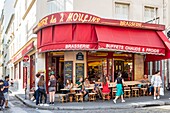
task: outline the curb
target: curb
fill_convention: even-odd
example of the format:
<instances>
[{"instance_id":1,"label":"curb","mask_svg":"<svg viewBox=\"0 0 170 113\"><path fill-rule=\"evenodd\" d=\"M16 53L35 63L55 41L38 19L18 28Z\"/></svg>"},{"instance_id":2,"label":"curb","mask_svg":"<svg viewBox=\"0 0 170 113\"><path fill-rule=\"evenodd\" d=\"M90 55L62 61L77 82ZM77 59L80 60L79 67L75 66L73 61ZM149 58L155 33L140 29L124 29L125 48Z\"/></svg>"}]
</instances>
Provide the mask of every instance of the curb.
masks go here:
<instances>
[{"instance_id":1,"label":"curb","mask_svg":"<svg viewBox=\"0 0 170 113\"><path fill-rule=\"evenodd\" d=\"M47 106L42 106L34 105L29 103L29 100L25 100L18 95L16 93L15 97L19 99L22 103L28 106L28 107L41 109L46 110L55 110L55 107Z\"/></svg>"},{"instance_id":2,"label":"curb","mask_svg":"<svg viewBox=\"0 0 170 113\"><path fill-rule=\"evenodd\" d=\"M116 106L100 106L96 107L92 106L88 107L82 107L84 106L80 107L74 106L75 107L71 106L67 106L63 107L62 106L56 107L50 106L46 107L48 106L40 106L34 105L31 103L28 102L31 100L24 100L23 98L16 94L15 97L19 99L22 102L29 107L38 109L49 110L90 110L105 109L123 109L136 108L149 107L153 106L157 106L170 105L170 101L165 101L167 102L162 101L148 102L131 103L124 105L118 106L120 107Z\"/></svg>"},{"instance_id":3,"label":"curb","mask_svg":"<svg viewBox=\"0 0 170 113\"><path fill-rule=\"evenodd\" d=\"M125 109L132 108L132 106L127 105L123 105L119 107L117 106L102 106L104 107L100 106L96 107L92 106L88 107L82 107L84 106L80 107L74 106L75 107L71 106L67 106L63 107L59 106L60 107L47 106L49 107L45 106L40 106L34 105L31 103L28 102L31 100L24 100L23 98L16 94L15 97L19 99L22 103L28 106L28 107L41 109L46 110L90 110L105 109Z\"/></svg>"},{"instance_id":4,"label":"curb","mask_svg":"<svg viewBox=\"0 0 170 113\"><path fill-rule=\"evenodd\" d=\"M170 100L160 101L160 100L148 102L142 102L132 103L126 104L119 106L114 106L114 103L113 106L86 106L88 107L80 106L63 106L65 107L61 106L38 106L32 103L30 103L30 100L26 100L17 94L15 94L15 97L21 101L21 102L29 107L37 109L48 110L90 110L105 109L122 109L137 108L149 107L153 106L157 106L170 105ZM10 89L9 91L12 93L13 93Z\"/></svg>"}]
</instances>

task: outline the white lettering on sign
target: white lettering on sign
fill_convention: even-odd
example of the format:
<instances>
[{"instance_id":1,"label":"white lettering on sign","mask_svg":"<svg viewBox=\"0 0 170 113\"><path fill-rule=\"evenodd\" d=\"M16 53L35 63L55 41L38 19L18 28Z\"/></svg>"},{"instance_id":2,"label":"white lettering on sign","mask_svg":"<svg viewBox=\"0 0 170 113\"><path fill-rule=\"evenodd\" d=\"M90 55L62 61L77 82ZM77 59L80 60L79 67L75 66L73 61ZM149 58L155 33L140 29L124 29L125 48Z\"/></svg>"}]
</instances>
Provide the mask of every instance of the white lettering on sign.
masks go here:
<instances>
[{"instance_id":1,"label":"white lettering on sign","mask_svg":"<svg viewBox=\"0 0 170 113\"><path fill-rule=\"evenodd\" d=\"M142 47L128 46L120 45L110 44L106 44L106 48L116 50L118 50L123 51L121 50L132 52L138 52L147 53L156 54L160 54L161 53L159 49L157 49Z\"/></svg>"},{"instance_id":2,"label":"white lettering on sign","mask_svg":"<svg viewBox=\"0 0 170 113\"><path fill-rule=\"evenodd\" d=\"M151 53L159 53L159 49L146 48L146 52Z\"/></svg>"},{"instance_id":3,"label":"white lettering on sign","mask_svg":"<svg viewBox=\"0 0 170 113\"><path fill-rule=\"evenodd\" d=\"M106 48L110 49L123 50L124 50L124 46L122 45L116 45L110 44L106 44Z\"/></svg>"},{"instance_id":4,"label":"white lettering on sign","mask_svg":"<svg viewBox=\"0 0 170 113\"><path fill-rule=\"evenodd\" d=\"M140 52L141 48L139 47L137 47L125 46L125 50L130 51Z\"/></svg>"},{"instance_id":5,"label":"white lettering on sign","mask_svg":"<svg viewBox=\"0 0 170 113\"><path fill-rule=\"evenodd\" d=\"M65 47L65 49L90 49L90 45L88 44L66 44Z\"/></svg>"}]
</instances>

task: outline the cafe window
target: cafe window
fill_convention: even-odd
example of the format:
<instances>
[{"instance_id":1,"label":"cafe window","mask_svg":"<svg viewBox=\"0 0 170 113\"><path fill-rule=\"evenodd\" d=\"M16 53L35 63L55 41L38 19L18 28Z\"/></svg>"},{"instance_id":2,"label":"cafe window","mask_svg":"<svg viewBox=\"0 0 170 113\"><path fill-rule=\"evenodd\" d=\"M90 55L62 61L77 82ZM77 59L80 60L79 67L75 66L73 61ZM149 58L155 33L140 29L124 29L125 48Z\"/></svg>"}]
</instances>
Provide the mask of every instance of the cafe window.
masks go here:
<instances>
[{"instance_id":1,"label":"cafe window","mask_svg":"<svg viewBox=\"0 0 170 113\"><path fill-rule=\"evenodd\" d=\"M115 3L115 17L116 19L127 20L129 19L129 4L117 3Z\"/></svg>"},{"instance_id":2,"label":"cafe window","mask_svg":"<svg viewBox=\"0 0 170 113\"><path fill-rule=\"evenodd\" d=\"M153 7L149 7L145 6L144 11L144 19L146 22L155 23L156 23L156 20L154 20L157 16L157 12L158 8Z\"/></svg>"}]
</instances>

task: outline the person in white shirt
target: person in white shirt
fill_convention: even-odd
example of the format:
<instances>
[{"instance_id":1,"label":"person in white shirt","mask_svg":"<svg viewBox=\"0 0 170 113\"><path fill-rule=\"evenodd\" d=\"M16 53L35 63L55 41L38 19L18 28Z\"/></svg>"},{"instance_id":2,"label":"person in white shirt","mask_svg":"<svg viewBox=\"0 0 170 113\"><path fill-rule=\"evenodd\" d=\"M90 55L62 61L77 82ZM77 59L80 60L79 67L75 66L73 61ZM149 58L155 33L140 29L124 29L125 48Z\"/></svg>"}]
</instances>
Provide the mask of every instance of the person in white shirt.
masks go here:
<instances>
[{"instance_id":1,"label":"person in white shirt","mask_svg":"<svg viewBox=\"0 0 170 113\"><path fill-rule=\"evenodd\" d=\"M151 79L151 83L154 87L154 101L156 98L157 95L157 99L160 99L160 88L162 84L162 80L160 75L160 71L158 71L154 74L156 75L153 75Z\"/></svg>"}]
</instances>

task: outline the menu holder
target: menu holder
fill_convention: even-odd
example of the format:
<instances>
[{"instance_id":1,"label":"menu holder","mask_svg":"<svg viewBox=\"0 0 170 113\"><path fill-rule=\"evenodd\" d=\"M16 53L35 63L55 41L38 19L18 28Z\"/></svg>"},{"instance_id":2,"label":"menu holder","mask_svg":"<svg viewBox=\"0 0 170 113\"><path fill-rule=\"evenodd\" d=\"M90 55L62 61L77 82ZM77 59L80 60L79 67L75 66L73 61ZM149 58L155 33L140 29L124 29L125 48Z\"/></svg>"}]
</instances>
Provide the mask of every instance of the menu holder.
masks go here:
<instances>
[{"instance_id":1,"label":"menu holder","mask_svg":"<svg viewBox=\"0 0 170 113\"><path fill-rule=\"evenodd\" d=\"M64 83L66 83L66 80L72 80L73 76L73 61L65 61L64 64Z\"/></svg>"},{"instance_id":2,"label":"menu holder","mask_svg":"<svg viewBox=\"0 0 170 113\"><path fill-rule=\"evenodd\" d=\"M76 81L78 81L81 77L84 78L84 63L76 63Z\"/></svg>"}]
</instances>

